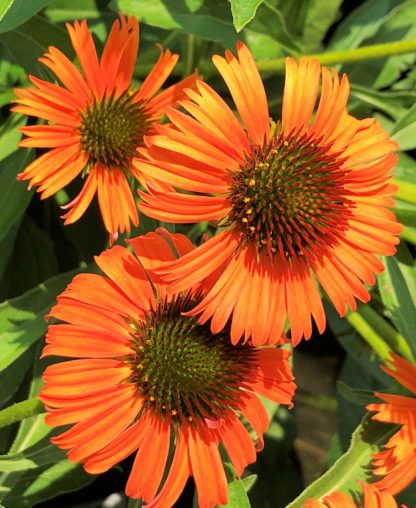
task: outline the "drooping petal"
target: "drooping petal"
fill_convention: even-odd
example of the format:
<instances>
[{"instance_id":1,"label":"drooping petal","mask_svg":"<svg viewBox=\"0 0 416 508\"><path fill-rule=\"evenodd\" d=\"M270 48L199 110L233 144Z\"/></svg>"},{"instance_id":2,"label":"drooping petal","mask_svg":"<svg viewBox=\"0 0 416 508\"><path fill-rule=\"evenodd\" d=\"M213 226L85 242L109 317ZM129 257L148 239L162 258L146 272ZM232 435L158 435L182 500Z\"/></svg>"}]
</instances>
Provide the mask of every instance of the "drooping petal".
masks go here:
<instances>
[{"instance_id":1,"label":"drooping petal","mask_svg":"<svg viewBox=\"0 0 416 508\"><path fill-rule=\"evenodd\" d=\"M136 455L126 487L126 494L130 497L135 498L140 498L147 502L151 501L155 496L162 478L163 473L165 469L169 448L170 440L170 420L161 420L153 415L149 417L149 426L147 434L142 441L139 449Z\"/></svg>"},{"instance_id":2,"label":"drooping petal","mask_svg":"<svg viewBox=\"0 0 416 508\"><path fill-rule=\"evenodd\" d=\"M190 427L188 440L189 452L189 457L196 486L198 493L198 503L201 508L213 508L215 505L228 503L227 481L220 457L218 447L218 442L208 430L202 428L198 431Z\"/></svg>"}]
</instances>

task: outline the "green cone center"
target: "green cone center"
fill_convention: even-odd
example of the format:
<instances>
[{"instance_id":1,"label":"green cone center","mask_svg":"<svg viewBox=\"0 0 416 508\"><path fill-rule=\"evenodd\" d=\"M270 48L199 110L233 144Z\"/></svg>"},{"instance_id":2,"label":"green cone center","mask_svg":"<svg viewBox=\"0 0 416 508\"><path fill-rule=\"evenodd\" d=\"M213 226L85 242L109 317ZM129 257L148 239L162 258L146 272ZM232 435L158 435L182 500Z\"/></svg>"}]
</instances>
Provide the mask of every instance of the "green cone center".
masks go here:
<instances>
[{"instance_id":1,"label":"green cone center","mask_svg":"<svg viewBox=\"0 0 416 508\"><path fill-rule=\"evenodd\" d=\"M90 166L99 163L108 167L115 166L124 170L128 170L132 159L136 153L136 148L142 143L143 137L149 130L149 117L142 103L134 101L134 94L127 90L119 98L105 97L100 101L96 100L88 106L87 112L83 114L80 128L81 144L82 148L88 155Z\"/></svg>"},{"instance_id":2,"label":"green cone center","mask_svg":"<svg viewBox=\"0 0 416 508\"><path fill-rule=\"evenodd\" d=\"M258 251L265 250L272 256L276 253L286 257L303 255L314 249L317 244L336 241L338 235L345 229L351 204L344 186L347 181L347 173L342 167L342 160L330 153L330 146L323 146L313 142L305 136L300 137L295 135L286 137L279 131L267 145L254 147L252 152L240 167L240 171L232 173L233 183L229 197L232 207L230 218L236 228L244 234L247 240L256 244Z\"/></svg>"},{"instance_id":3,"label":"green cone center","mask_svg":"<svg viewBox=\"0 0 416 508\"><path fill-rule=\"evenodd\" d=\"M172 302L161 302L156 311L149 312L145 321L136 324L133 339L133 346L136 353L130 360L133 368L133 379L146 408L181 422L196 422L204 418L219 419L227 410L238 409L242 389L249 378L254 367L257 353L253 347L240 345L233 346L227 333L213 335L208 325L200 325L195 317L188 317L181 314L196 303L189 298L179 296Z\"/></svg>"}]
</instances>

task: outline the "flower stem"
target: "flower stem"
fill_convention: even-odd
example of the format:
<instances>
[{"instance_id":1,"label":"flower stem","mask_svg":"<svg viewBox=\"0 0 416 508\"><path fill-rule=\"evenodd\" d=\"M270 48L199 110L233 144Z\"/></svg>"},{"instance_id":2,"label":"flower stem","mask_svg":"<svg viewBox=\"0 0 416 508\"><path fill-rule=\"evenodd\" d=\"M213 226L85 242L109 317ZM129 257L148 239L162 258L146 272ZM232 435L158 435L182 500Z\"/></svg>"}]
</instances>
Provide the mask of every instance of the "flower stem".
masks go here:
<instances>
[{"instance_id":1,"label":"flower stem","mask_svg":"<svg viewBox=\"0 0 416 508\"><path fill-rule=\"evenodd\" d=\"M195 36L192 34L188 34L187 41L187 45L185 61L185 65L184 69L183 78L185 78L192 73L194 69L195 54Z\"/></svg>"},{"instance_id":2,"label":"flower stem","mask_svg":"<svg viewBox=\"0 0 416 508\"><path fill-rule=\"evenodd\" d=\"M329 51L306 56L317 58L323 65L332 65L366 61L374 59L382 59L394 55L416 52L416 39L399 41L367 46L341 51ZM270 72L283 73L285 66L285 58L262 60L257 61L257 65L260 72ZM202 62L199 66L199 70L206 78L215 72L214 66L209 62ZM136 68L138 75L142 77L147 75L153 66L153 64L139 64ZM183 75L185 71L185 64L180 62L173 69L172 75Z\"/></svg>"},{"instance_id":3,"label":"flower stem","mask_svg":"<svg viewBox=\"0 0 416 508\"><path fill-rule=\"evenodd\" d=\"M4 427L22 420L28 417L34 416L45 412L44 406L40 400L36 397L35 397L12 405L0 411L0 428Z\"/></svg>"},{"instance_id":4,"label":"flower stem","mask_svg":"<svg viewBox=\"0 0 416 508\"><path fill-rule=\"evenodd\" d=\"M411 40L392 42L368 46L363 46L358 48L342 51L337 51L313 54L307 56L317 58L321 64L330 65L350 63L382 58L393 55L414 52L416 51L416 39ZM285 59L276 59L274 60L261 60L256 63L260 72L275 71L284 71Z\"/></svg>"}]
</instances>

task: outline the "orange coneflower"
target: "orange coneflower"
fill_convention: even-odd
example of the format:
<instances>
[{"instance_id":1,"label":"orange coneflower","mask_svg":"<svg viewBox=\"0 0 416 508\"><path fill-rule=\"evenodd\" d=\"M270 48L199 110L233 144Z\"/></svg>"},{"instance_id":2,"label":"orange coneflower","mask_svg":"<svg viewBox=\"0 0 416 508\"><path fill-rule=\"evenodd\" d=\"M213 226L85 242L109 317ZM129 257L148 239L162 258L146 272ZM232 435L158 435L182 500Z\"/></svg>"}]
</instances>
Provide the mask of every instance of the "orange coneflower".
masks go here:
<instances>
[{"instance_id":1,"label":"orange coneflower","mask_svg":"<svg viewBox=\"0 0 416 508\"><path fill-rule=\"evenodd\" d=\"M367 406L367 410L377 412L371 417L374 420L402 425L400 429L393 435L385 445L386 449L373 455L373 474L385 477L375 483L378 488L395 494L407 487L416 477L416 367L401 357L393 353L391 363L393 368L382 366L381 368L395 379L404 387L411 392L411 396L387 394L378 392L374 394L385 402L381 404L371 404Z\"/></svg>"},{"instance_id":2,"label":"orange coneflower","mask_svg":"<svg viewBox=\"0 0 416 508\"><path fill-rule=\"evenodd\" d=\"M312 499L308 500L304 505L303 508L398 508L397 503L392 495L387 492L381 492L373 485L359 481L359 483L362 488L364 495L362 501L357 505L350 497L343 493L337 491L326 496L320 501ZM405 505L401 505L401 508L406 508Z\"/></svg>"},{"instance_id":3,"label":"orange coneflower","mask_svg":"<svg viewBox=\"0 0 416 508\"><path fill-rule=\"evenodd\" d=\"M149 234L129 241L137 257L121 246L116 246L95 258L104 275L78 274L60 297L49 315L64 323L49 325L44 354L78 358L48 366L44 374L45 385L39 395L48 412L45 422L52 426L73 424L72 428L51 440L60 447L69 450L68 456L71 461L81 461L89 473L102 473L132 453L137 452L126 489L127 496L142 499L152 507L168 508L176 501L190 475L194 476L200 507L205 508L227 503L227 483L219 452L221 443L240 477L247 464L255 461L256 451L248 430L240 420L241 415L255 432L260 443L268 424L268 417L256 393L277 402L290 405L295 387L286 350L271 348L260 349L244 345L233 346L226 331L214 336L207 325L199 325L196 318L182 315L200 298L199 288L167 296L166 289L148 270L174 257L172 248L181 255L192 250L192 244L182 235L170 235L166 232ZM174 448L173 458L168 455L170 447ZM166 479L161 487L164 472Z\"/></svg>"},{"instance_id":4,"label":"orange coneflower","mask_svg":"<svg viewBox=\"0 0 416 508\"><path fill-rule=\"evenodd\" d=\"M401 228L393 213L386 208L393 205L392 197L397 187L390 183L390 171L398 159L393 152L397 147L375 119L357 120L345 111L350 87L347 77L321 67L317 60L302 58L298 64L291 58L287 58L282 121L271 127L265 91L253 58L246 46L240 42L237 47L238 58L227 50L225 59L217 55L212 59L227 84L239 114L240 122L226 104L207 84L198 81L196 90L187 90L188 100L179 103L190 115L170 109L168 116L172 124L158 128L158 134L145 139L148 147L139 150L142 157L134 162L144 178L158 178L184 192L161 192L150 184L139 206L144 213L161 220L187 223L204 220L218 221L221 232L197 249L168 265L160 272L175 291L189 287L215 272L219 278L192 312L200 315L201 324L212 316L211 330L215 333L221 330L232 314L231 334L234 344L243 336L257 345L277 342L288 318L293 344L312 335L312 316L320 332L325 328L325 315L315 278L319 282L340 314L344 315L347 308L356 309L355 297L366 302L370 297L365 285L375 283L374 275L384 269L376 254L393 255ZM316 114L314 110L320 85L320 99Z\"/></svg>"},{"instance_id":5,"label":"orange coneflower","mask_svg":"<svg viewBox=\"0 0 416 508\"><path fill-rule=\"evenodd\" d=\"M43 200L64 187L81 174L86 180L79 195L65 207L70 209L64 216L66 224L73 223L82 216L96 192L105 227L112 237L123 231L130 231L130 223L138 225L138 214L129 182L130 175L137 178L137 174L131 162L145 134L149 134L165 113L167 107L174 105L179 98L183 97L183 88L193 86L195 79L194 75L156 95L178 60L178 56L168 51L162 53L157 63L138 89L131 82L137 56L139 41L139 26L136 18L121 16L113 26L99 61L92 37L85 21L66 24L82 73L59 49L53 47L39 60L55 74L62 84L58 85L30 76L34 87L14 90L18 97L14 111L47 120L47 124L30 126L21 129L28 137L19 143L21 147L48 148L47 152L33 162L17 178L21 180L30 180L30 187L36 186Z\"/></svg>"}]
</instances>

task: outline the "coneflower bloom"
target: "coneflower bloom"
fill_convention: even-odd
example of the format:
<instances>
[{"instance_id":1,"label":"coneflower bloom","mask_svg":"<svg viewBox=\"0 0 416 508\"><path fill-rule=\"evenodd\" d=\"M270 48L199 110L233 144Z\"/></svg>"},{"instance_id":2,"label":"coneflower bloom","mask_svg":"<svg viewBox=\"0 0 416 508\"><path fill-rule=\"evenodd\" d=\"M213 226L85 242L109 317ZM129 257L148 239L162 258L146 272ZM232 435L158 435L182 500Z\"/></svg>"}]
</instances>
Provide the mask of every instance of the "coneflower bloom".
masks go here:
<instances>
[{"instance_id":1,"label":"coneflower bloom","mask_svg":"<svg viewBox=\"0 0 416 508\"><path fill-rule=\"evenodd\" d=\"M97 55L93 39L85 21L67 24L69 35L80 65L81 71L56 47L51 47L39 61L57 76L60 84L49 83L34 76L28 76L35 87L14 90L17 96L15 111L45 120L46 124L23 127L22 131L28 137L20 142L20 146L48 149L48 151L34 161L18 176L18 180L30 180L29 188L36 187L42 199L49 197L80 175L85 179L81 192L73 201L63 208L70 209L64 216L66 224L73 223L82 216L96 192L105 228L114 237L118 232L129 231L132 223L138 225L138 214L129 182L130 177L137 177L137 173L131 163L137 148L142 142L144 135L149 134L165 113L167 107L174 105L179 98L183 97L183 88L193 86L195 79L194 75L156 95L178 60L178 56L168 51L163 52L155 65L140 87L133 85L132 80L139 44L139 26L136 18L121 16L113 25L100 60Z\"/></svg>"},{"instance_id":2,"label":"coneflower bloom","mask_svg":"<svg viewBox=\"0 0 416 508\"><path fill-rule=\"evenodd\" d=\"M150 234L129 241L136 255L118 245L96 257L96 262L105 275L79 274L59 297L49 316L60 322L49 326L43 356L57 355L71 358L46 368L40 398L47 410L46 423L51 426L72 425L70 429L51 439L60 448L69 449L68 459L83 462L85 470L94 474L104 472L132 453L136 454L126 488L127 496L143 499L151 507L168 508L177 500L190 474L194 477L200 507L205 508L227 503L227 482L219 451L221 443L240 477L247 464L256 460L256 448L246 426L254 431L261 447L263 434L268 426L268 416L257 394L290 406L295 387L286 349L258 348L248 345L233 346L226 331L214 336L207 325L199 324L196 317L183 315L200 297L198 288L168 296L165 287L147 271L161 263L190 251L193 247L184 235Z\"/></svg>"},{"instance_id":3,"label":"coneflower bloom","mask_svg":"<svg viewBox=\"0 0 416 508\"><path fill-rule=\"evenodd\" d=\"M398 508L398 504L392 495L387 492L380 492L373 484L369 484L359 481L359 483L362 488L364 495L362 500L357 504L348 496L345 493L337 492L332 493L326 496L321 500L310 499L304 504L303 508ZM405 505L401 505L401 508L406 508Z\"/></svg>"},{"instance_id":4,"label":"coneflower bloom","mask_svg":"<svg viewBox=\"0 0 416 508\"><path fill-rule=\"evenodd\" d=\"M406 488L416 477L416 366L397 355L393 353L391 362L392 368L382 366L381 368L409 391L409 396L382 393L376 392L375 395L385 402L380 404L371 404L367 406L367 410L377 412L372 416L373 420L401 425L400 429L393 435L385 445L386 449L373 455L373 475L384 477L374 484L381 490L395 494Z\"/></svg>"},{"instance_id":5,"label":"coneflower bloom","mask_svg":"<svg viewBox=\"0 0 416 508\"><path fill-rule=\"evenodd\" d=\"M187 113L171 110L167 112L172 125L158 127L158 134L147 138L136 166L146 179L156 176L177 190L163 193L150 185L139 207L146 215L166 221L189 223L197 221L217 221L220 232L196 250L169 264L159 272L175 292L189 287L215 272L219 278L192 312L199 315L201 324L212 317L211 328L214 334L221 330L232 314L231 334L233 343L251 338L255 345L279 341L287 319L290 323L292 341L296 345L302 337L310 338L312 331L312 317L321 333L325 327L325 315L317 285L318 281L341 316L347 308L356 309L356 298L365 302L371 298L365 284L375 284L375 274L384 270L377 254L393 255L401 227L388 207L394 205L391 196L397 189L390 181L390 171L398 159L393 152L397 147L375 119L358 120L347 113L346 106L349 93L348 78L320 66L317 60L304 58L297 63L291 58L287 58L281 122L271 126L265 91L253 58L246 46L239 42L236 57L227 50L225 59L217 55L212 59L228 86L238 112L238 119L223 100L206 83L198 82L195 90L187 90L188 100L179 102ZM320 99L315 113L315 104L321 86Z\"/></svg>"}]
</instances>

